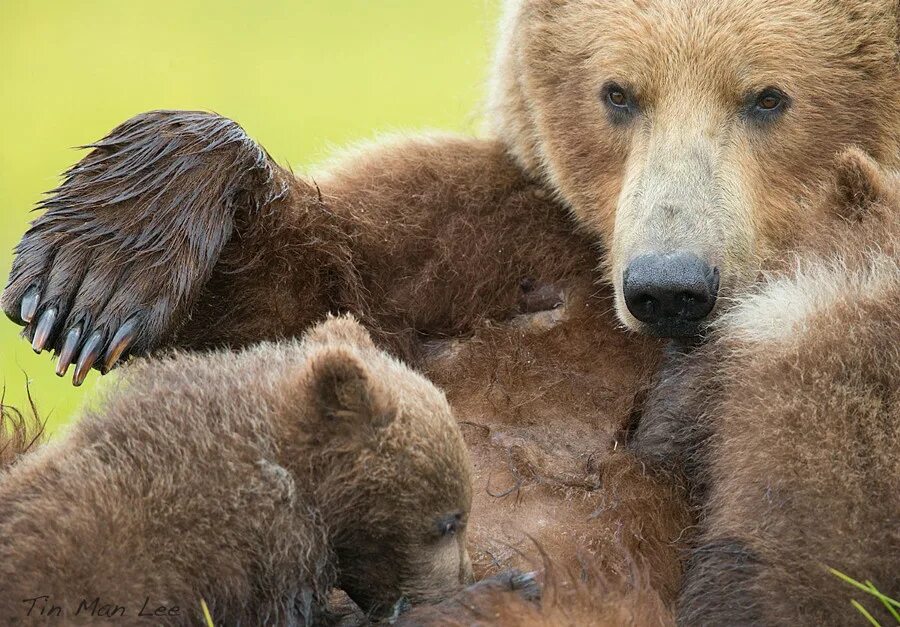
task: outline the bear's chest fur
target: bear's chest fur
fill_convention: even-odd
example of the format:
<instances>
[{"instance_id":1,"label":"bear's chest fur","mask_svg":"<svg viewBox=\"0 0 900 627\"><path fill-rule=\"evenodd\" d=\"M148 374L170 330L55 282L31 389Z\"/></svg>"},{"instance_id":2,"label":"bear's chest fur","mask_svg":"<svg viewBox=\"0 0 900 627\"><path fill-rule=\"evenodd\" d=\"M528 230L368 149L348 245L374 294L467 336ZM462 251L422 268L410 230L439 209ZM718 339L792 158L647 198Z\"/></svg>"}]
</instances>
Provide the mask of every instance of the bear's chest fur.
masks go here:
<instances>
[{"instance_id":1,"label":"bear's chest fur","mask_svg":"<svg viewBox=\"0 0 900 627\"><path fill-rule=\"evenodd\" d=\"M567 576L578 577L584 569L598 568L602 574L617 577L637 563L662 597L669 601L677 590L681 570L677 542L689 524L685 503L675 486L651 477L625 445L636 402L658 366L662 346L660 342L623 331L614 317L612 291L587 273L559 285L535 287L541 302L505 323L483 322L471 337L429 343L424 367L429 378L445 390L461 425L475 465L475 492L469 545L477 577L489 576L512 566L528 570L539 567L541 551Z\"/></svg>"}]
</instances>

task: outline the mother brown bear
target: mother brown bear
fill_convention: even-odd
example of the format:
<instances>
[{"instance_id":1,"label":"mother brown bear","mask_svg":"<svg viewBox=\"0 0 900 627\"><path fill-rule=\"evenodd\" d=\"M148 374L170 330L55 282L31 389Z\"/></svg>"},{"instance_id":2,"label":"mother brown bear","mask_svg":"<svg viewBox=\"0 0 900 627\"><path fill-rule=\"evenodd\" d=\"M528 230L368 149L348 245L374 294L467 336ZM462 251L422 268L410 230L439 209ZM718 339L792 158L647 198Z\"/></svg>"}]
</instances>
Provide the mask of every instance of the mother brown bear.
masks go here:
<instances>
[{"instance_id":1,"label":"mother brown bear","mask_svg":"<svg viewBox=\"0 0 900 627\"><path fill-rule=\"evenodd\" d=\"M517 560L525 530L552 554L569 560L578 544L617 571L630 559L649 563L653 583L667 597L678 583L677 540L687 523L678 488L649 477L620 445L635 395L657 362L660 344L647 336L693 337L722 309L727 297L791 242L810 215L800 196L820 179L838 151L853 143L888 165L900 160L900 80L897 0L677 0L509 0L494 71L489 138L425 137L386 143L356 154L317 177L298 177L278 165L233 122L209 113L160 111L139 115L111 131L68 173L20 244L1 306L39 350L56 350L60 375L74 362L77 385L93 366L107 372L120 358L172 346L196 349L296 336L327 312L354 312L387 347L424 368L471 420L465 428L477 465L472 552L481 573ZM618 332L616 319L640 335Z\"/></svg>"}]
</instances>

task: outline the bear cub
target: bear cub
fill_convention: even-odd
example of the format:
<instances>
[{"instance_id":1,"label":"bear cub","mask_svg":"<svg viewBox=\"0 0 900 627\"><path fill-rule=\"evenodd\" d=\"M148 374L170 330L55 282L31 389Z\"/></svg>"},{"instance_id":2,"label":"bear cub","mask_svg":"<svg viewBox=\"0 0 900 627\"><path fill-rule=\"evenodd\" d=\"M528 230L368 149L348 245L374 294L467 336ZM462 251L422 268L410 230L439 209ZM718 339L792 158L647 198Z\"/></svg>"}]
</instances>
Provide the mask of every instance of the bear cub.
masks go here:
<instances>
[{"instance_id":1,"label":"bear cub","mask_svg":"<svg viewBox=\"0 0 900 627\"><path fill-rule=\"evenodd\" d=\"M99 408L90 408L64 436L17 457L0 475L0 623L52 617L137 621L142 616L172 624L192 624L200 619L203 599L217 624L312 624L326 615L328 594L338 586L372 617L389 614L397 602L435 602L451 595L473 578L466 548L466 525L472 497L470 461L460 431L442 392L417 373L375 348L367 332L351 318L332 318L308 331L301 341L261 344L239 353L174 354L130 366Z\"/></svg>"},{"instance_id":2,"label":"bear cub","mask_svg":"<svg viewBox=\"0 0 900 627\"><path fill-rule=\"evenodd\" d=\"M679 623L687 625L845 625L866 622L850 601L855 598L884 625L895 622L886 605L842 581L831 569L872 584L889 597L900 592L900 354L900 174L875 162L861 151L850 149L838 159L835 176L809 206L814 221L782 268L773 271L725 312L706 345L672 356L649 399L636 436L636 447L651 463L686 476L701 516L679 603Z\"/></svg>"}]
</instances>

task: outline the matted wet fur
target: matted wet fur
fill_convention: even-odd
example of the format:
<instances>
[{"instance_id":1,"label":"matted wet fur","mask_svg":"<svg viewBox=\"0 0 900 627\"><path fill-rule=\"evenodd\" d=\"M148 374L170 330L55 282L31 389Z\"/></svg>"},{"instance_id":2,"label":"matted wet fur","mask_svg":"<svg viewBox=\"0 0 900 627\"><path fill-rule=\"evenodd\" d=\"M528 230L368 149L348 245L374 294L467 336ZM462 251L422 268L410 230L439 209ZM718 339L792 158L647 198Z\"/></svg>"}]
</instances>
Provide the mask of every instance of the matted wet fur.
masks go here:
<instances>
[{"instance_id":1,"label":"matted wet fur","mask_svg":"<svg viewBox=\"0 0 900 627\"><path fill-rule=\"evenodd\" d=\"M810 230L794 259L737 302L721 322L714 342L671 360L649 402L636 438L637 446L669 472L686 472L703 514L680 602L680 622L687 625L757 624L853 624L864 620L849 602L855 597L886 625L893 621L878 601L844 583L827 570L832 567L861 581L871 580L882 592L897 599L900 591L900 341L900 174L883 170L862 153L853 150L840 161L835 183L827 188L821 207L832 218Z\"/></svg>"},{"instance_id":2,"label":"matted wet fur","mask_svg":"<svg viewBox=\"0 0 900 627\"><path fill-rule=\"evenodd\" d=\"M14 460L0 475L0 622L40 621L140 622L139 611L167 624L193 624L202 618L200 600L206 601L217 624L310 624L321 619L329 590L339 585L366 611L386 615L401 596L414 603L442 600L471 580L465 529L471 502L471 466L461 435L443 394L425 379L375 348L365 330L351 319L332 319L312 329L301 341L259 345L236 354L173 355L131 367L99 407L90 409L66 434Z\"/></svg>"}]
</instances>

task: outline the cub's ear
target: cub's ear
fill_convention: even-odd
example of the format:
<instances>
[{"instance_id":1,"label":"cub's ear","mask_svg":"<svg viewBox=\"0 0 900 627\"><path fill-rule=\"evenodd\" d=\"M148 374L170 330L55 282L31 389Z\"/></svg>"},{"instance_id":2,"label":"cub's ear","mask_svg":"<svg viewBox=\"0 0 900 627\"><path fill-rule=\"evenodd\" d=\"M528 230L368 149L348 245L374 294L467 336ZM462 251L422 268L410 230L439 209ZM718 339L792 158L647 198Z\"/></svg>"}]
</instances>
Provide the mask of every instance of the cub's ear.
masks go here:
<instances>
[{"instance_id":1,"label":"cub's ear","mask_svg":"<svg viewBox=\"0 0 900 627\"><path fill-rule=\"evenodd\" d=\"M349 348L339 347L322 348L310 357L311 379L311 397L316 418L325 430L343 432L345 428L355 433L361 430L376 430L389 425L396 415L397 407L390 390L374 378L372 371L362 358Z\"/></svg>"},{"instance_id":2,"label":"cub's ear","mask_svg":"<svg viewBox=\"0 0 900 627\"><path fill-rule=\"evenodd\" d=\"M834 179L828 192L827 197L829 208L836 216L853 222L864 220L872 213L877 213L879 207L885 204L892 204L892 197L896 194L891 184L890 175L884 171L879 164L863 151L857 148L849 148L840 154L836 161Z\"/></svg>"},{"instance_id":3,"label":"cub's ear","mask_svg":"<svg viewBox=\"0 0 900 627\"><path fill-rule=\"evenodd\" d=\"M312 344L327 344L334 345L342 343L361 348L376 348L367 329L350 314L335 316L328 314L327 319L308 330L304 338L304 342Z\"/></svg>"}]
</instances>

